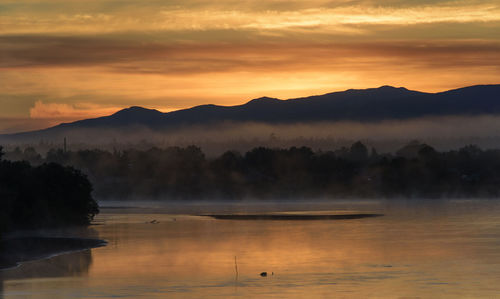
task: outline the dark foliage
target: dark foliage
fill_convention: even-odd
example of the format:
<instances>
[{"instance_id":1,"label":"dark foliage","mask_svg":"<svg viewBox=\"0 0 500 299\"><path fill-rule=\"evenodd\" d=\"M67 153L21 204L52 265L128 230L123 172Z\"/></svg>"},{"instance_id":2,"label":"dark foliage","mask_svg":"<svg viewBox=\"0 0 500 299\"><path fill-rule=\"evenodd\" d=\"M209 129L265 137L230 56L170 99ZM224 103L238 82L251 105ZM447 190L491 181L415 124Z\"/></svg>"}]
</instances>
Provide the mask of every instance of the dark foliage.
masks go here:
<instances>
[{"instance_id":1,"label":"dark foliage","mask_svg":"<svg viewBox=\"0 0 500 299\"><path fill-rule=\"evenodd\" d=\"M29 162L25 161L12 162L1 159L3 154L0 146L0 231L46 227L58 227L68 225L87 225L98 212L98 205L91 195L92 187L88 179L81 171L69 166L64 166L54 163L44 163L35 167L31 166ZM24 151L31 157L35 159L41 159L40 155L35 155L30 151Z\"/></svg>"},{"instance_id":2,"label":"dark foliage","mask_svg":"<svg viewBox=\"0 0 500 299\"><path fill-rule=\"evenodd\" d=\"M373 149L369 149L359 141L348 148L343 147L335 151L315 152L306 147L285 149L255 148L243 155L237 152L229 151L214 159L207 159L199 147L191 146L186 148L172 147L163 149L155 148L145 151L131 150L120 152L111 152L99 150L87 150L72 152L52 149L41 163L55 162L75 167L88 175L96 189L96 195L102 198L153 197L197 199L204 198L234 198L253 197L257 198L326 197L382 197L386 198L409 197L435 198L440 197L498 197L500 190L500 150L482 150L474 145L447 152L437 152L429 145L413 142L393 154L381 154ZM29 166L23 163L11 164L3 162L7 165L16 165L18 171ZM53 185L60 180L55 175L46 175ZM49 171L51 164L40 167L38 171ZM34 159L40 158L30 150L29 155ZM12 152L7 154L7 158L11 158ZM16 155L23 152L17 150Z\"/></svg>"}]
</instances>

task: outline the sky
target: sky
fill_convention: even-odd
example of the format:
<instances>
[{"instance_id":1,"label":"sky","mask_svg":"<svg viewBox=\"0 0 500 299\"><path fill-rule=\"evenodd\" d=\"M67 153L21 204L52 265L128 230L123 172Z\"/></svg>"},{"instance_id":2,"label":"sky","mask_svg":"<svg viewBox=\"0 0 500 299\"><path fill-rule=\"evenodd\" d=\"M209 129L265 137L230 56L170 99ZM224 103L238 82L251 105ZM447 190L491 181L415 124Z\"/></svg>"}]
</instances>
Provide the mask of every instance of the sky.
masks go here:
<instances>
[{"instance_id":1,"label":"sky","mask_svg":"<svg viewBox=\"0 0 500 299\"><path fill-rule=\"evenodd\" d=\"M235 105L263 95L283 99L320 94L354 88L370 88L385 85L401 86L418 91L434 92L478 84L500 84L500 2L496 0L435 1L427 0L306 0L271 0L261 1L239 0L140 0L1 0L0 5L0 133L39 129L62 122L111 114L119 109L135 105L158 109L165 112L203 104Z\"/></svg>"}]
</instances>

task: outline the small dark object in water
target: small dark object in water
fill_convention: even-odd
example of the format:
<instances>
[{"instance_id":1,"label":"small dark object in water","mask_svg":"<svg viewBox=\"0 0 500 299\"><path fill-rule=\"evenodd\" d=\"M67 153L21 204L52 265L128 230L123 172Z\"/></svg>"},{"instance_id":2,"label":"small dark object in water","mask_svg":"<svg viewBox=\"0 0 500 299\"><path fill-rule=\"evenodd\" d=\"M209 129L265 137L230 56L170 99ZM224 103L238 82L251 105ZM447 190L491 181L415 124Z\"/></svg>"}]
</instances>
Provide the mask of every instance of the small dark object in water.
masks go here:
<instances>
[{"instance_id":1,"label":"small dark object in water","mask_svg":"<svg viewBox=\"0 0 500 299\"><path fill-rule=\"evenodd\" d=\"M260 273L260 276L263 277L267 277L267 272L264 272Z\"/></svg>"},{"instance_id":2,"label":"small dark object in water","mask_svg":"<svg viewBox=\"0 0 500 299\"><path fill-rule=\"evenodd\" d=\"M153 220L149 222L152 224L158 224L159 222L157 220Z\"/></svg>"}]
</instances>

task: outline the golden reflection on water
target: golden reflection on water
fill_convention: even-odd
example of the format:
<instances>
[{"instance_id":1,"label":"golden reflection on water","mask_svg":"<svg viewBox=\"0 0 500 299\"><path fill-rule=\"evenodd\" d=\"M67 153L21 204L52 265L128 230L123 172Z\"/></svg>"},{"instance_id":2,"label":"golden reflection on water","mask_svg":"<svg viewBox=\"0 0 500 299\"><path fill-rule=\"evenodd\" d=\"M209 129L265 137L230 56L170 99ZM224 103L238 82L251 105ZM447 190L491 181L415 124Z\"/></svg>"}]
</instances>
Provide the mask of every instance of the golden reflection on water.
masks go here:
<instances>
[{"instance_id":1,"label":"golden reflection on water","mask_svg":"<svg viewBox=\"0 0 500 299\"><path fill-rule=\"evenodd\" d=\"M500 295L500 287L496 283L500 277L500 210L497 203L475 204L451 203L441 206L395 205L385 206L377 204L369 207L371 212L384 212L384 217L334 221L232 221L180 215L107 210L96 219L102 224L94 227L100 237L109 241L108 246L91 250L91 262L84 265L78 275L47 275L43 279L25 274L4 273L4 297L14 299L16 294L30 294L40 298L103 297L121 296L127 298L204 297L213 296L325 298L387 298L420 297L424 298L493 297ZM18 268L18 272L30 265L41 267L47 262L56 263L52 260L29 263ZM64 256L83 260L81 253ZM268 271L268 277L260 277L259 273ZM61 265L68 264L67 260L60 260ZM238 276L235 269L236 256Z\"/></svg>"}]
</instances>

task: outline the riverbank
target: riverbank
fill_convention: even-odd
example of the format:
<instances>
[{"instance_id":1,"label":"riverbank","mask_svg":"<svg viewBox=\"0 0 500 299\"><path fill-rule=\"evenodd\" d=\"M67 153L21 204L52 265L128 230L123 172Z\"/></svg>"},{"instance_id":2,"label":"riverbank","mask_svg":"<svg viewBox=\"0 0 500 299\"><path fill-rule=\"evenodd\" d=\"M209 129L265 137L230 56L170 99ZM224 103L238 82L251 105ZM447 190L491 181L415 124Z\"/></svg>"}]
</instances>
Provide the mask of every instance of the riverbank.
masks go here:
<instances>
[{"instance_id":1,"label":"riverbank","mask_svg":"<svg viewBox=\"0 0 500 299\"><path fill-rule=\"evenodd\" d=\"M72 238L37 237L23 237L21 238L8 238L0 240L0 270L16 267L23 262L44 259L67 253L85 250L104 246L108 245L106 241L98 239Z\"/></svg>"}]
</instances>

